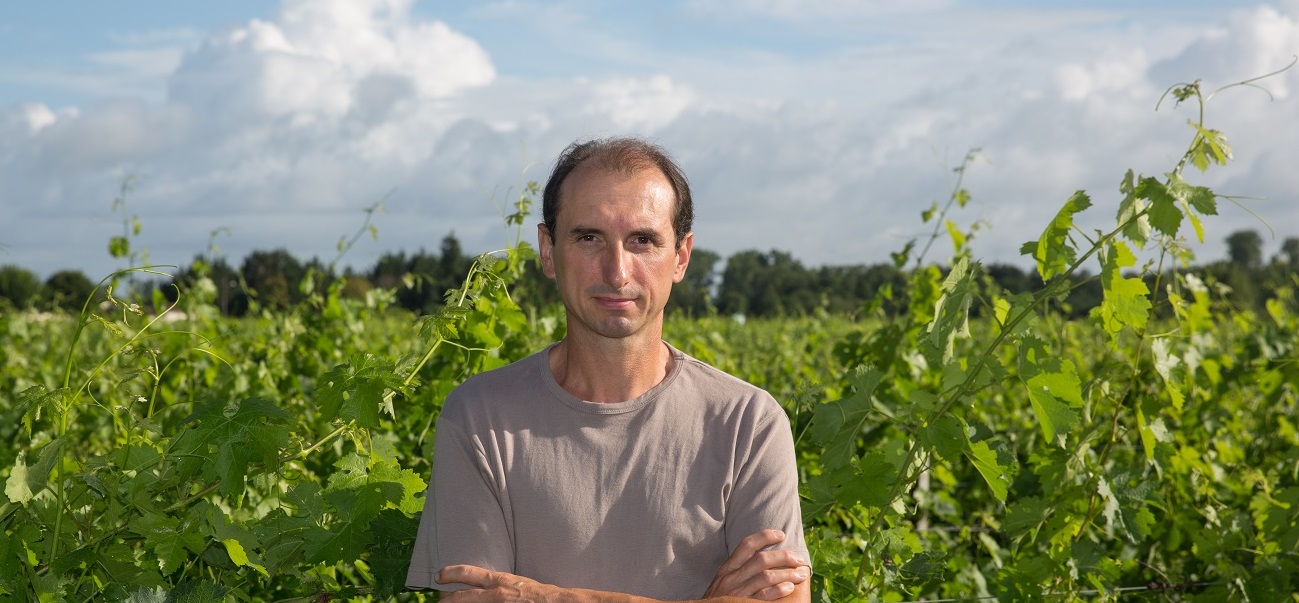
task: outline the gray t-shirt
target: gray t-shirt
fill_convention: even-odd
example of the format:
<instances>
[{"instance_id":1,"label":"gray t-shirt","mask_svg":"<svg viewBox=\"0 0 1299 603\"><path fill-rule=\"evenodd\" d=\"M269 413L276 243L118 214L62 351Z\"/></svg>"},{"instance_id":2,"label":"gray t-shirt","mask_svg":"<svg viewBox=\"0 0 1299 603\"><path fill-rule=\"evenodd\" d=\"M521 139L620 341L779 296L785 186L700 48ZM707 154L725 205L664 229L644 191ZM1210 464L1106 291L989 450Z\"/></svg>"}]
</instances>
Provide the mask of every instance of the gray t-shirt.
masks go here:
<instances>
[{"instance_id":1,"label":"gray t-shirt","mask_svg":"<svg viewBox=\"0 0 1299 603\"><path fill-rule=\"evenodd\" d=\"M669 347L676 362L663 381L639 398L617 404L580 401L559 386L549 368L549 348L511 365L470 378L448 396L437 423L432 477L407 580L407 587L453 589L435 583L436 571L449 564L467 564L514 573L549 584L635 594L660 599L700 598L718 568L743 537L768 527L785 531L786 539L778 548L794 550L807 559L797 489L797 467L790 425L784 411L768 393Z\"/></svg>"}]
</instances>

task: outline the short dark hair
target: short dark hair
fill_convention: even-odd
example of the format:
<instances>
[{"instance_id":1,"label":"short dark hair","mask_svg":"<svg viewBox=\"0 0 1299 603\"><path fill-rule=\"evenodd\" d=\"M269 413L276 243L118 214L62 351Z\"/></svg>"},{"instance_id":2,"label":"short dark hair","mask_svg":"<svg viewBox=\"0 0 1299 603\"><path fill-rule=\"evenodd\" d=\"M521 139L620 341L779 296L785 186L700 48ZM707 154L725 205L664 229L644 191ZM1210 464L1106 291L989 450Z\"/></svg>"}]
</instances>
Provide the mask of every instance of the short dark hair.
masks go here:
<instances>
[{"instance_id":1,"label":"short dark hair","mask_svg":"<svg viewBox=\"0 0 1299 603\"><path fill-rule=\"evenodd\" d=\"M559 156L543 191L543 221L549 234L554 238L562 184L577 167L589 161L596 161L601 169L616 173L631 175L645 169L658 169L670 183L675 195L674 213L672 221L677 247L692 229L693 215L692 197L687 179L681 169L661 147L641 139L632 137L618 137L571 143Z\"/></svg>"}]
</instances>

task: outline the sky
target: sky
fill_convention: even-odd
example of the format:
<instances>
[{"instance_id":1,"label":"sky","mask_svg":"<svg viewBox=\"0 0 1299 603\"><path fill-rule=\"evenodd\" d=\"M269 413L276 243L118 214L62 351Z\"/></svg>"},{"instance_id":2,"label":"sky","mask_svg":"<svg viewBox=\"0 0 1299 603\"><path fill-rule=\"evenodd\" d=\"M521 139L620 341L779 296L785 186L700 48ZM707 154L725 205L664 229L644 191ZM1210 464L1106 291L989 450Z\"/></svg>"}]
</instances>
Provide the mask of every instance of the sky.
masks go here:
<instances>
[{"instance_id":1,"label":"sky","mask_svg":"<svg viewBox=\"0 0 1299 603\"><path fill-rule=\"evenodd\" d=\"M1299 53L1299 1L939 0L681 0L657 2L536 1L264 0L182 3L160 0L12 2L0 13L0 264L17 264L45 277L60 269L79 269L95 280L128 263L108 255L109 238L123 234L124 217L138 216L140 230L131 243L155 264L185 265L210 249L237 265L249 251L286 248L298 258L334 259L339 241L360 229L371 206L377 238L362 237L342 262L364 270L385 252L435 250L450 233L472 254L505 247L516 235L501 218L527 181L544 181L557 153L574 140L624 134L643 136L665 146L691 179L696 204L695 245L727 256L741 250L783 250L809 266L878 263L930 229L920 213L950 195L961 159L976 148L962 181L972 200L950 216L960 227L979 225L970 247L982 261L1031 265L1017 250L1038 235L1073 192L1085 189L1096 205L1078 219L1086 232L1113 226L1124 172L1163 176L1189 144L1198 106L1159 100L1170 85L1198 81L1206 92L1286 67ZM1248 86L1225 89L1206 105L1206 125L1224 131L1234 150L1231 164L1186 176L1224 196L1201 241L1184 233L1199 263L1224 257L1226 235L1243 228L1260 231L1269 257L1287 236L1299 236L1299 67Z\"/></svg>"}]
</instances>

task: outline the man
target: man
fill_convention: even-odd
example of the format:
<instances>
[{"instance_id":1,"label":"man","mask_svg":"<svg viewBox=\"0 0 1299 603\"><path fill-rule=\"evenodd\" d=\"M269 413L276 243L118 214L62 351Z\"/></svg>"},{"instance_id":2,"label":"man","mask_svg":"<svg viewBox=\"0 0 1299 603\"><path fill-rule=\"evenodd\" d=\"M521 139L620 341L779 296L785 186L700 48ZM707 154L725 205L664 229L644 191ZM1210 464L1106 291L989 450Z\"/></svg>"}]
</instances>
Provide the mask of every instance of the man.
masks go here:
<instances>
[{"instance_id":1,"label":"man","mask_svg":"<svg viewBox=\"0 0 1299 603\"><path fill-rule=\"evenodd\" d=\"M660 600L774 600L809 603L807 552L802 535L793 444L787 417L769 394L681 353L662 340L663 313L672 284L683 279L693 245L691 196L682 172L658 147L635 139L611 139L572 145L561 155L543 193L543 223L538 226L539 254L544 273L555 280L566 308L567 332L562 340L520 362L470 378L448 397L437 423L432 479L407 581L408 587L456 591L441 598L452 603L554 601L627 603Z\"/></svg>"}]
</instances>

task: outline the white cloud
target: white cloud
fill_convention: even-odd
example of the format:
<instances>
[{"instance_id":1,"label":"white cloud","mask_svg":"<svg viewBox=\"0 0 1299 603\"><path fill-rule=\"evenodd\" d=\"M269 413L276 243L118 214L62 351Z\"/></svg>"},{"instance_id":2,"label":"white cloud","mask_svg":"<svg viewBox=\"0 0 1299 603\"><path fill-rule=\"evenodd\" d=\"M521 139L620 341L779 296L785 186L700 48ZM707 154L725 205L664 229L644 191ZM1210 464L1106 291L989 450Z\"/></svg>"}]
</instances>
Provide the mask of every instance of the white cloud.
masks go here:
<instances>
[{"instance_id":1,"label":"white cloud","mask_svg":"<svg viewBox=\"0 0 1299 603\"><path fill-rule=\"evenodd\" d=\"M733 15L749 15L778 20L813 20L858 18L901 13L927 13L952 7L952 0L875 0L871 1L851 0L694 0L688 4L689 8L702 13Z\"/></svg>"},{"instance_id":2,"label":"white cloud","mask_svg":"<svg viewBox=\"0 0 1299 603\"><path fill-rule=\"evenodd\" d=\"M685 109L696 102L696 94L690 88L676 84L668 76L660 75L645 80L626 78L617 78L596 83L593 88L593 99L586 107L587 111L606 116L616 128L631 131L653 132L676 119Z\"/></svg>"},{"instance_id":3,"label":"white cloud","mask_svg":"<svg viewBox=\"0 0 1299 603\"><path fill-rule=\"evenodd\" d=\"M952 217L960 223L987 220L974 248L989 259L1018 261L1018 244L1035 237L1065 199L1080 187L1091 191L1098 205L1085 219L1089 229L1111 223L1117 182L1128 167L1156 176L1170 168L1189 139L1189 107L1152 109L1166 85L1199 77L1218 86L1282 66L1299 47L1295 7L1236 10L1210 26L1147 20L1118 11L1090 12L888 9L867 19L845 3L824 3L795 18L783 2L703 3L692 8L732 6L805 27L837 31L906 30L887 41L841 35L814 53L754 42L681 50L670 36L623 40L571 5L545 9L513 2L478 10L476 18L537 17L550 40L572 26L574 41L565 49L537 44L527 49L556 70L543 75L498 71L483 43L440 21L419 18L408 0L288 0L278 16L210 33L166 74L167 95L112 101L59 112L37 103L0 108L0 236L15 260L46 272L56 269L49 249L62 249L97 274L106 268L102 243L115 229L108 207L124 175L141 176L130 198L156 259L181 263L203 248L211 229L228 225L233 236L222 245L235 259L250 249L285 246L302 257L329 254L338 236L358 226L361 208L389 194L379 243L352 258L363 265L382 249L431 248L452 229L471 252L501 246L500 204L525 178L543 178L555 154L573 139L627 132L652 135L678 157L696 187L698 246L727 254L749 248L788 250L806 263L874 263L927 229L918 216L933 200L944 200L953 183L952 169L970 146L986 149L966 175L974 203ZM1209 109L1210 124L1225 130L1237 148L1237 165L1196 178L1236 194L1274 197L1249 204L1283 232L1299 218L1288 191L1299 190L1293 143L1299 134L1293 71L1262 83L1278 100L1246 88L1222 94ZM1224 216L1210 222L1209 248L1234 228L1258 227L1247 214L1224 204ZM100 60L139 72L161 68L163 54L99 53ZM599 55L598 68L576 61L575 47Z\"/></svg>"},{"instance_id":4,"label":"white cloud","mask_svg":"<svg viewBox=\"0 0 1299 603\"><path fill-rule=\"evenodd\" d=\"M422 96L433 99L450 97L467 89L488 84L496 75L487 53L476 42L439 22L412 22L408 16L409 0L329 1L288 0L277 22L258 21L212 36L197 51L187 56L171 81L171 100L204 107L210 111L263 116L307 115L334 119L348 112L355 101L375 101L376 85L406 81Z\"/></svg>"}]
</instances>

